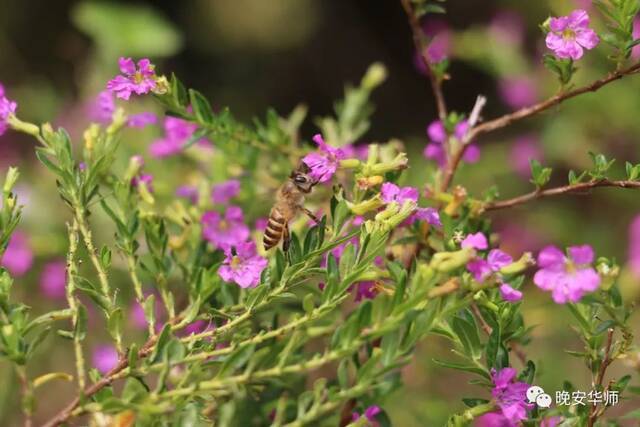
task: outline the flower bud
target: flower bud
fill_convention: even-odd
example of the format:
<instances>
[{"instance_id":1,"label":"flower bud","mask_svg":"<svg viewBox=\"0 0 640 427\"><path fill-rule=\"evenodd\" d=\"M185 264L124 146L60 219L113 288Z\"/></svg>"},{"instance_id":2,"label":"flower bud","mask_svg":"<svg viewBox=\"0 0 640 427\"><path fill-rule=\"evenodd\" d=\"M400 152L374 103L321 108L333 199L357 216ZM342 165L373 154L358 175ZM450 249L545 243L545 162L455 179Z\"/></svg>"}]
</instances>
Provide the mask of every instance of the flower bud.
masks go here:
<instances>
[{"instance_id":1,"label":"flower bud","mask_svg":"<svg viewBox=\"0 0 640 427\"><path fill-rule=\"evenodd\" d=\"M369 67L361 82L362 87L367 90L371 90L382 84L387 77L387 72L386 68L382 63L376 62Z\"/></svg>"},{"instance_id":2,"label":"flower bud","mask_svg":"<svg viewBox=\"0 0 640 427\"><path fill-rule=\"evenodd\" d=\"M525 252L518 260L500 269L500 273L507 275L517 274L524 271L531 266L535 265L535 260L530 252Z\"/></svg>"},{"instance_id":3,"label":"flower bud","mask_svg":"<svg viewBox=\"0 0 640 427\"><path fill-rule=\"evenodd\" d=\"M474 249L470 248L465 248L458 251L450 252L439 252L433 255L430 265L431 267L440 272L450 272L459 268L465 265L475 257L476 253Z\"/></svg>"},{"instance_id":4,"label":"flower bud","mask_svg":"<svg viewBox=\"0 0 640 427\"><path fill-rule=\"evenodd\" d=\"M125 180L128 182L134 177L138 175L144 165L144 158L140 155L135 155L130 157L128 167L125 174Z\"/></svg>"},{"instance_id":5,"label":"flower bud","mask_svg":"<svg viewBox=\"0 0 640 427\"><path fill-rule=\"evenodd\" d=\"M351 203L347 201L347 205L352 212L356 215L363 215L368 212L376 210L384 205L379 195L377 195L372 198L356 204Z\"/></svg>"},{"instance_id":6,"label":"flower bud","mask_svg":"<svg viewBox=\"0 0 640 427\"><path fill-rule=\"evenodd\" d=\"M465 200L467 196L467 192L465 188L460 186L456 186L453 190L452 194L454 195L452 199L445 208L444 211L448 216L454 216L454 215Z\"/></svg>"},{"instance_id":7,"label":"flower bud","mask_svg":"<svg viewBox=\"0 0 640 427\"><path fill-rule=\"evenodd\" d=\"M620 270L619 266L615 265L611 266L606 262L602 262L596 265L597 271L601 278L601 282L600 287L603 290L608 291L613 285L619 276Z\"/></svg>"},{"instance_id":8,"label":"flower bud","mask_svg":"<svg viewBox=\"0 0 640 427\"><path fill-rule=\"evenodd\" d=\"M16 117L12 112L7 118L7 122L11 128L17 131L25 133L33 136L37 138L40 134L40 129L37 125L27 122L22 121Z\"/></svg>"},{"instance_id":9,"label":"flower bud","mask_svg":"<svg viewBox=\"0 0 640 427\"><path fill-rule=\"evenodd\" d=\"M157 77L156 81L156 85L154 89L153 90L154 93L160 95L165 94L170 92L170 85L168 80L165 75Z\"/></svg>"},{"instance_id":10,"label":"flower bud","mask_svg":"<svg viewBox=\"0 0 640 427\"><path fill-rule=\"evenodd\" d=\"M375 176L359 178L357 180L357 184L360 189L366 190L379 185L383 183L384 179L384 177L380 175L375 175Z\"/></svg>"},{"instance_id":11,"label":"flower bud","mask_svg":"<svg viewBox=\"0 0 640 427\"><path fill-rule=\"evenodd\" d=\"M87 128L83 134L83 137L85 145L85 149L90 153L92 152L100 133L100 127L97 123L93 123Z\"/></svg>"},{"instance_id":12,"label":"flower bud","mask_svg":"<svg viewBox=\"0 0 640 427\"><path fill-rule=\"evenodd\" d=\"M17 168L13 167L9 167L6 176L3 188L3 193L7 194L11 192L19 176L19 172Z\"/></svg>"},{"instance_id":13,"label":"flower bud","mask_svg":"<svg viewBox=\"0 0 640 427\"><path fill-rule=\"evenodd\" d=\"M360 167L361 166L361 162L359 159L351 158L349 159L340 160L340 168L345 169L356 169Z\"/></svg>"},{"instance_id":14,"label":"flower bud","mask_svg":"<svg viewBox=\"0 0 640 427\"><path fill-rule=\"evenodd\" d=\"M408 165L408 159L406 153L402 152L397 154L395 158L390 161L378 163L371 165L367 165L367 167L363 168L363 174L366 176L379 175L383 175L389 172L393 171L406 169Z\"/></svg>"}]
</instances>

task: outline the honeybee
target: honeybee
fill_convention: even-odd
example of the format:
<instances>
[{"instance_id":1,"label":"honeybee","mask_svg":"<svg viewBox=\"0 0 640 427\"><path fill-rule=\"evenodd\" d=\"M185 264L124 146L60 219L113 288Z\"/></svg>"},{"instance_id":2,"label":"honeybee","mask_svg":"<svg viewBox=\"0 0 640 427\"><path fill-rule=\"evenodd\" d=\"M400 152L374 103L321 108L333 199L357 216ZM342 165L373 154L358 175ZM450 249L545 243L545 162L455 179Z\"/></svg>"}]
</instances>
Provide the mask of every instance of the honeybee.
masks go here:
<instances>
[{"instance_id":1,"label":"honeybee","mask_svg":"<svg viewBox=\"0 0 640 427\"><path fill-rule=\"evenodd\" d=\"M289 250L290 236L288 224L301 211L310 217L314 222L318 223L319 219L310 211L303 206L305 195L310 193L317 182L309 174L309 167L301 161L297 168L291 172L288 180L279 189L277 193L275 203L270 212L268 224L263 237L263 243L265 250L269 250L278 244L282 239L283 243L283 249L285 252Z\"/></svg>"}]
</instances>

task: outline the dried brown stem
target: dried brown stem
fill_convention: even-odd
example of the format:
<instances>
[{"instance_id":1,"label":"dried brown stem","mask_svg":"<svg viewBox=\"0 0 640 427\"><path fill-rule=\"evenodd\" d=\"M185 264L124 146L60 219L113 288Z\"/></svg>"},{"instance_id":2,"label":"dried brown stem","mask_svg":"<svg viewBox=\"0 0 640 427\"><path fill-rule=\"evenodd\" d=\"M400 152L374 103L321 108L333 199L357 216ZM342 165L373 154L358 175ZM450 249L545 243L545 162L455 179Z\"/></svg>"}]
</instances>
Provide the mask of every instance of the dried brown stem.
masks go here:
<instances>
[{"instance_id":1,"label":"dried brown stem","mask_svg":"<svg viewBox=\"0 0 640 427\"><path fill-rule=\"evenodd\" d=\"M603 382L606 371L608 367L612 362L611 355L611 350L613 339L614 329L610 327L607 331L607 339L604 351L604 357L600 366L598 372L595 382L595 385L601 387ZM597 408L597 403L593 403L590 409L588 423L588 427L593 427L599 415Z\"/></svg>"},{"instance_id":2,"label":"dried brown stem","mask_svg":"<svg viewBox=\"0 0 640 427\"><path fill-rule=\"evenodd\" d=\"M601 180L586 182L570 185L543 190L538 190L516 197L509 199L487 203L484 207L485 211L504 209L509 208L535 200L540 198L565 194L580 193L599 187L640 188L640 181L630 181L622 180L614 181L606 179Z\"/></svg>"},{"instance_id":3,"label":"dried brown stem","mask_svg":"<svg viewBox=\"0 0 640 427\"><path fill-rule=\"evenodd\" d=\"M446 170L443 187L443 191L449 187L461 160L464 154L466 148L470 142L482 134L503 128L517 121L533 116L561 103L567 100L583 94L596 91L610 83L620 79L625 76L637 73L640 69L640 62L627 68L615 71L610 73L606 76L587 85L568 91L559 93L541 102L472 127L464 139L462 147L456 151L450 160Z\"/></svg>"},{"instance_id":4,"label":"dried brown stem","mask_svg":"<svg viewBox=\"0 0 640 427\"><path fill-rule=\"evenodd\" d=\"M435 75L432 69L432 65L427 54L427 40L421 26L418 18L415 14L411 4L410 0L400 0L406 14L412 31L414 43L425 66L427 75L430 81L436 104L440 120L445 120L447 116L447 108L442 89L442 80Z\"/></svg>"}]
</instances>

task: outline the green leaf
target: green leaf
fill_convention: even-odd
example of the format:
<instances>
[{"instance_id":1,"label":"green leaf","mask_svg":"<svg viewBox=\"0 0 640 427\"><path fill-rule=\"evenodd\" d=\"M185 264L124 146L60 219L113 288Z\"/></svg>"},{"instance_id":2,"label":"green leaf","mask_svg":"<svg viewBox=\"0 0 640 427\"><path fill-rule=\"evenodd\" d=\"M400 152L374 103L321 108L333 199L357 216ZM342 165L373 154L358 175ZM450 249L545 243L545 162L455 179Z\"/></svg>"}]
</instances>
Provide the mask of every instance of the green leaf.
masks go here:
<instances>
[{"instance_id":1,"label":"green leaf","mask_svg":"<svg viewBox=\"0 0 640 427\"><path fill-rule=\"evenodd\" d=\"M108 317L107 328L111 336L115 339L120 337L122 333L122 329L124 320L123 310L120 308L116 308L110 313Z\"/></svg>"},{"instance_id":2,"label":"green leaf","mask_svg":"<svg viewBox=\"0 0 640 427\"><path fill-rule=\"evenodd\" d=\"M433 359L433 362L440 366L452 369L473 373L483 377L488 380L491 380L489 373L483 369L477 366L473 365L469 365L457 363L435 359Z\"/></svg>"},{"instance_id":3,"label":"green leaf","mask_svg":"<svg viewBox=\"0 0 640 427\"><path fill-rule=\"evenodd\" d=\"M243 366L250 358L253 354L255 350L255 344L247 345L240 348L229 355L226 359L219 371L216 377L223 377L227 376L231 374L236 370Z\"/></svg>"},{"instance_id":4,"label":"green leaf","mask_svg":"<svg viewBox=\"0 0 640 427\"><path fill-rule=\"evenodd\" d=\"M78 303L77 312L77 319L74 330L74 334L77 339L81 341L86 337L88 318L87 311L84 305Z\"/></svg>"},{"instance_id":5,"label":"green leaf","mask_svg":"<svg viewBox=\"0 0 640 427\"><path fill-rule=\"evenodd\" d=\"M479 359L481 355L482 349L478 332L478 327L473 319L474 318L464 318L456 315L452 321L451 325L454 332L457 336L464 349L465 353L474 359Z\"/></svg>"},{"instance_id":6,"label":"green leaf","mask_svg":"<svg viewBox=\"0 0 640 427\"><path fill-rule=\"evenodd\" d=\"M539 188L541 188L548 183L552 173L552 169L543 167L537 160L531 158L530 163L532 177L531 182Z\"/></svg>"},{"instance_id":7,"label":"green leaf","mask_svg":"<svg viewBox=\"0 0 640 427\"><path fill-rule=\"evenodd\" d=\"M127 379L122 392L122 398L124 402L130 403L141 402L148 394L149 390L147 386L139 379L135 377L131 377Z\"/></svg>"},{"instance_id":8,"label":"green leaf","mask_svg":"<svg viewBox=\"0 0 640 427\"><path fill-rule=\"evenodd\" d=\"M213 121L213 114L210 105L208 101L202 94L195 90L189 88L189 94L191 105L199 123L204 124L211 124Z\"/></svg>"}]
</instances>

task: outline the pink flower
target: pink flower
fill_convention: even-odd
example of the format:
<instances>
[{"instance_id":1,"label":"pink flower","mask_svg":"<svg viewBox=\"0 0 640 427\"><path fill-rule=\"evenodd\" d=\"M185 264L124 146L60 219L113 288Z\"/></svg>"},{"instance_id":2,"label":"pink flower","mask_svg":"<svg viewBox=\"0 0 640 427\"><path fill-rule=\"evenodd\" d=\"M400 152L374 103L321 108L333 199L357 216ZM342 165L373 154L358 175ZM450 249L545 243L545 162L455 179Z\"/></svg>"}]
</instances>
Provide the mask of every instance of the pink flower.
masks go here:
<instances>
[{"instance_id":1,"label":"pink flower","mask_svg":"<svg viewBox=\"0 0 640 427\"><path fill-rule=\"evenodd\" d=\"M499 289L502 299L508 302L516 302L521 300L523 295L521 291L516 290L506 283L502 283Z\"/></svg>"},{"instance_id":2,"label":"pink flower","mask_svg":"<svg viewBox=\"0 0 640 427\"><path fill-rule=\"evenodd\" d=\"M634 40L640 38L640 17L636 17L633 22L633 33L632 33ZM640 45L637 45L632 48L632 52L631 55L632 59L636 60L640 59Z\"/></svg>"},{"instance_id":3,"label":"pink flower","mask_svg":"<svg viewBox=\"0 0 640 427\"><path fill-rule=\"evenodd\" d=\"M640 214L633 219L629 228L629 238L628 255L630 268L633 273L636 277L640 278Z\"/></svg>"},{"instance_id":4,"label":"pink flower","mask_svg":"<svg viewBox=\"0 0 640 427\"><path fill-rule=\"evenodd\" d=\"M489 30L492 36L502 43L514 45L519 45L523 42L524 36L524 24L522 16L518 13L510 10L501 10L493 18L490 25Z\"/></svg>"},{"instance_id":5,"label":"pink flower","mask_svg":"<svg viewBox=\"0 0 640 427\"><path fill-rule=\"evenodd\" d=\"M2 258L0 261L0 265L4 267L14 276L21 276L29 270L33 262L33 253L28 243L27 238L23 233L16 231L12 235Z\"/></svg>"},{"instance_id":6,"label":"pink flower","mask_svg":"<svg viewBox=\"0 0 640 427\"><path fill-rule=\"evenodd\" d=\"M131 181L131 185L134 187L139 187L140 183L144 183L148 191L153 192L153 185L152 187L153 180L153 176L150 174L143 173L133 177Z\"/></svg>"},{"instance_id":7,"label":"pink flower","mask_svg":"<svg viewBox=\"0 0 640 427\"><path fill-rule=\"evenodd\" d=\"M384 182L381 187L381 196L384 203L389 203L396 202L401 205L406 201L410 201L417 202L419 197L419 192L416 188L407 186L408 187L400 187L394 184L389 182Z\"/></svg>"},{"instance_id":8,"label":"pink flower","mask_svg":"<svg viewBox=\"0 0 640 427\"><path fill-rule=\"evenodd\" d=\"M56 299L64 298L66 294L65 289L67 280L66 273L66 263L62 260L48 262L44 267L40 277L40 288L43 294L49 298Z\"/></svg>"},{"instance_id":9,"label":"pink flower","mask_svg":"<svg viewBox=\"0 0 640 427\"><path fill-rule=\"evenodd\" d=\"M242 288L254 287L259 284L261 274L268 264L266 259L256 254L256 247L254 242L246 242L237 244L232 247L228 246L224 250L226 257L218 271L219 276L227 282L234 282Z\"/></svg>"},{"instance_id":10,"label":"pink flower","mask_svg":"<svg viewBox=\"0 0 640 427\"><path fill-rule=\"evenodd\" d=\"M319 182L325 182L330 180L335 173L339 165L339 160L346 158L345 153L341 149L332 147L326 144L321 134L315 134L313 140L318 146L319 151L310 153L305 156L302 161L310 168L310 176Z\"/></svg>"},{"instance_id":11,"label":"pink flower","mask_svg":"<svg viewBox=\"0 0 640 427\"><path fill-rule=\"evenodd\" d=\"M186 198L192 202L190 203L195 203L198 201L199 193L197 186L184 185L177 188L175 193L177 197L182 197Z\"/></svg>"},{"instance_id":12,"label":"pink flower","mask_svg":"<svg viewBox=\"0 0 640 427\"><path fill-rule=\"evenodd\" d=\"M254 226L256 230L261 231L265 231L268 225L268 218L262 217L257 219L256 218L255 224Z\"/></svg>"},{"instance_id":13,"label":"pink flower","mask_svg":"<svg viewBox=\"0 0 640 427\"><path fill-rule=\"evenodd\" d=\"M448 157L445 144L450 136L447 132L443 124L439 119L429 124L427 128L427 134L432 142L427 145L423 152L424 157L436 161L440 168L444 168L447 163ZM479 160L480 154L479 148L476 145L472 144L467 146L463 156L463 160L468 163L475 163ZM468 121L462 119L455 127L453 135L458 141L462 141L469 129Z\"/></svg>"},{"instance_id":14,"label":"pink flower","mask_svg":"<svg viewBox=\"0 0 640 427\"><path fill-rule=\"evenodd\" d=\"M203 236L217 248L221 249L227 246L236 246L244 242L248 239L250 233L249 229L245 224L242 210L240 207L231 205L227 207L224 217L219 213L215 211L211 211L205 212L202 218L203 228Z\"/></svg>"},{"instance_id":15,"label":"pink flower","mask_svg":"<svg viewBox=\"0 0 640 427\"><path fill-rule=\"evenodd\" d=\"M17 103L6 98L4 88L2 84L0 84L0 136L3 135L8 127L8 120L9 116L15 114L17 107Z\"/></svg>"},{"instance_id":16,"label":"pink flower","mask_svg":"<svg viewBox=\"0 0 640 427\"><path fill-rule=\"evenodd\" d=\"M452 40L452 33L444 20L429 20L423 26L423 30L426 36L430 39L427 48L427 53L430 63L435 64L443 61L450 55Z\"/></svg>"},{"instance_id":17,"label":"pink flower","mask_svg":"<svg viewBox=\"0 0 640 427\"><path fill-rule=\"evenodd\" d=\"M225 204L232 198L238 195L240 188L240 181L234 179L218 184L214 185L212 191L211 196L213 203L220 204Z\"/></svg>"},{"instance_id":18,"label":"pink flower","mask_svg":"<svg viewBox=\"0 0 640 427\"><path fill-rule=\"evenodd\" d=\"M93 102L90 103L88 115L90 119L102 124L110 123L116 108L114 96L109 90L104 90L99 93Z\"/></svg>"},{"instance_id":19,"label":"pink flower","mask_svg":"<svg viewBox=\"0 0 640 427\"><path fill-rule=\"evenodd\" d=\"M442 225L440 218L439 213L436 208L426 208L418 207L415 212L408 220L409 224L413 224L416 220L425 221L429 224L434 226L441 227Z\"/></svg>"},{"instance_id":20,"label":"pink flower","mask_svg":"<svg viewBox=\"0 0 640 427\"><path fill-rule=\"evenodd\" d=\"M157 77L154 70L155 66L151 64L150 60L145 58L138 61L137 68L132 59L121 57L119 60L120 71L125 75L118 75L107 83L107 89L116 94L117 97L125 100L129 99L132 93L139 95L148 93L156 88L156 84Z\"/></svg>"},{"instance_id":21,"label":"pink flower","mask_svg":"<svg viewBox=\"0 0 640 427\"><path fill-rule=\"evenodd\" d=\"M375 419L376 416L382 412L381 408L375 404L371 406L367 407L362 415L357 412L352 412L352 420L353 422L357 421L360 417L365 417L372 427L376 427L380 425Z\"/></svg>"},{"instance_id":22,"label":"pink flower","mask_svg":"<svg viewBox=\"0 0 640 427\"><path fill-rule=\"evenodd\" d=\"M492 369L491 375L494 385L492 392L492 396L500 410L502 416L515 426L521 421L527 418L526 411L533 406L526 403L526 392L530 385L524 382L516 382L516 370L512 368L505 368L499 371Z\"/></svg>"},{"instance_id":23,"label":"pink flower","mask_svg":"<svg viewBox=\"0 0 640 427\"><path fill-rule=\"evenodd\" d=\"M589 16L585 10L577 9L567 16L550 19L550 31L546 37L546 44L549 49L553 50L556 56L561 59L568 59L579 60L583 55L583 48L589 50L594 48L599 43L599 39L596 33L588 27L589 23Z\"/></svg>"},{"instance_id":24,"label":"pink flower","mask_svg":"<svg viewBox=\"0 0 640 427\"><path fill-rule=\"evenodd\" d=\"M494 249L489 252L486 260L480 258L470 261L467 265L467 269L473 274L475 279L480 282L484 281L489 275L512 263L513 261L512 257L506 253L498 249ZM485 237L481 233L476 233L476 236L479 234L483 237L478 239L478 237L474 238L466 243L468 245L477 245L482 246L482 239ZM463 247L470 247L465 245L465 241L472 236L468 236L463 243ZM482 249L480 247L470 246L478 249ZM486 244L486 239L484 241Z\"/></svg>"},{"instance_id":25,"label":"pink flower","mask_svg":"<svg viewBox=\"0 0 640 427\"><path fill-rule=\"evenodd\" d=\"M488 247L488 242L484 234L480 232L476 232L478 233L468 235L462 240L461 245L462 248L471 248L481 250L486 250Z\"/></svg>"},{"instance_id":26,"label":"pink flower","mask_svg":"<svg viewBox=\"0 0 640 427\"><path fill-rule=\"evenodd\" d=\"M543 158L543 155L536 137L532 135L524 135L516 140L511 149L509 155L510 163L518 174L524 177L529 178L531 174L530 163L531 159L542 162Z\"/></svg>"},{"instance_id":27,"label":"pink flower","mask_svg":"<svg viewBox=\"0 0 640 427\"><path fill-rule=\"evenodd\" d=\"M182 335L187 336L193 334L197 334L203 332L207 330L214 330L214 325L210 322L200 319L187 325L182 331Z\"/></svg>"},{"instance_id":28,"label":"pink flower","mask_svg":"<svg viewBox=\"0 0 640 427\"><path fill-rule=\"evenodd\" d=\"M137 128L141 128L145 127L149 125L155 125L158 121L157 117L154 113L148 112L141 113L135 114L129 116L127 120L127 126Z\"/></svg>"},{"instance_id":29,"label":"pink flower","mask_svg":"<svg viewBox=\"0 0 640 427\"><path fill-rule=\"evenodd\" d=\"M356 289L355 301L359 302L365 299L372 299L376 297L378 293L376 287L376 283L373 281L362 281L364 282L359 282L355 285Z\"/></svg>"},{"instance_id":30,"label":"pink flower","mask_svg":"<svg viewBox=\"0 0 640 427\"><path fill-rule=\"evenodd\" d=\"M597 289L600 283L600 277L591 265L594 259L593 249L588 245L574 246L568 248L568 257L559 249L554 246L548 246L541 251L538 256L538 265L542 268L534 275L534 283L540 288L547 291L551 291L554 302L561 304L569 302L578 302L585 293L592 292Z\"/></svg>"},{"instance_id":31,"label":"pink flower","mask_svg":"<svg viewBox=\"0 0 640 427\"><path fill-rule=\"evenodd\" d=\"M537 99L537 89L534 80L526 76L522 76L520 77L511 77L500 80L498 88L501 99L510 107L513 109L519 109L533 104Z\"/></svg>"},{"instance_id":32,"label":"pink flower","mask_svg":"<svg viewBox=\"0 0 640 427\"><path fill-rule=\"evenodd\" d=\"M104 375L110 371L118 364L119 358L118 354L116 350L113 346L105 345L100 345L93 349L92 361L93 365L98 371Z\"/></svg>"},{"instance_id":33,"label":"pink flower","mask_svg":"<svg viewBox=\"0 0 640 427\"><path fill-rule=\"evenodd\" d=\"M174 117L166 117L164 122L165 136L156 140L149 145L149 151L153 157L160 158L171 156L181 152L185 144L189 142L194 133L197 129L197 125L193 123ZM202 145L210 144L208 140L203 138L196 142Z\"/></svg>"}]
</instances>

